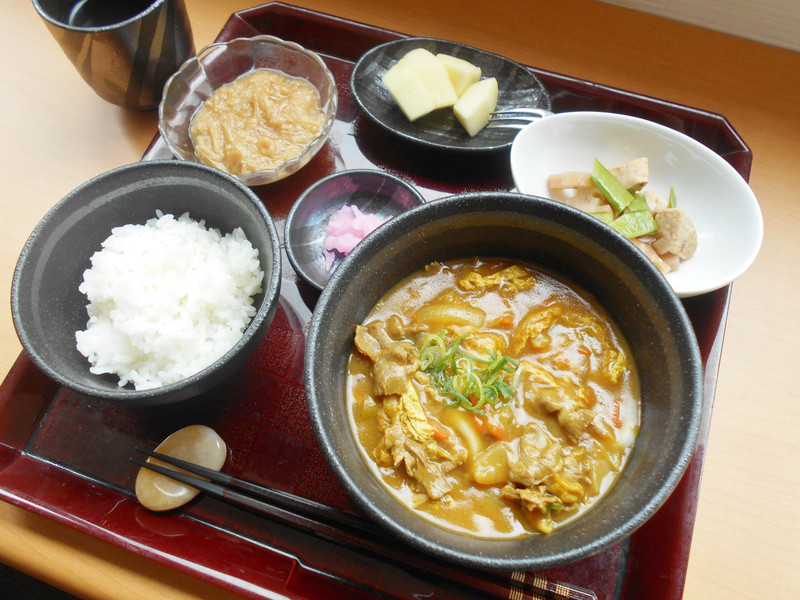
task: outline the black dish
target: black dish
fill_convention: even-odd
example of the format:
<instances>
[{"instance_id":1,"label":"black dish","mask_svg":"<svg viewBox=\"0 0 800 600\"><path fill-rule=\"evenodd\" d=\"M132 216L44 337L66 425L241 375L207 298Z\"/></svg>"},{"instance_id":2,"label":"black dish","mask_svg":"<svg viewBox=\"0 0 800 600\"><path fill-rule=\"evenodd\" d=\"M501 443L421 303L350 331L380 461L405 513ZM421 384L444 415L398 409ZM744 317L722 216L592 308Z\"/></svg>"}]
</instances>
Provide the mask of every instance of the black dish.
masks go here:
<instances>
[{"instance_id":1,"label":"black dish","mask_svg":"<svg viewBox=\"0 0 800 600\"><path fill-rule=\"evenodd\" d=\"M311 420L321 448L343 486L362 509L384 527L414 547L459 565L500 570L539 570L573 562L600 551L624 539L653 515L677 485L693 454L701 416L703 393L701 358L693 330L682 305L662 275L630 242L592 217L567 206L536 197L504 192L477 192L433 201L397 216L358 245L332 275L319 300L307 332L305 363L305 384ZM628 464L611 490L583 516L550 533L507 541L484 541L446 531L417 516L393 498L370 470L352 433L345 395L346 361L352 346L354 330L390 286L432 261L474 256L501 256L524 260L556 272L595 296L621 328L634 353L639 372L643 398L641 428Z\"/></svg>"},{"instance_id":2,"label":"black dish","mask_svg":"<svg viewBox=\"0 0 800 600\"><path fill-rule=\"evenodd\" d=\"M310 284L320 290L324 288L331 274L342 260L337 257L330 270L326 270L322 246L331 215L345 205L356 205L363 213L376 215L385 221L424 202L422 195L410 184L395 176L376 170L349 170L332 174L320 180L307 189L293 205L285 222L284 235L285 247L289 261L297 273Z\"/></svg>"},{"instance_id":3,"label":"black dish","mask_svg":"<svg viewBox=\"0 0 800 600\"><path fill-rule=\"evenodd\" d=\"M528 107L551 109L551 98L539 80L530 70L504 57L459 43L430 38L406 38L379 45L369 50L358 60L352 72L350 84L352 96L365 115L382 128L407 140L432 148L476 152L494 151L510 147L518 130L505 128L486 128L471 138L456 120L451 108L440 109L413 122L408 121L380 80L385 72L412 49L422 47L434 53L443 53L462 58L482 68L482 78L496 76L499 88L497 109Z\"/></svg>"},{"instance_id":4,"label":"black dish","mask_svg":"<svg viewBox=\"0 0 800 600\"><path fill-rule=\"evenodd\" d=\"M280 285L280 254L277 231L270 216L257 196L241 182L215 169L198 164L169 160L137 163L121 167L98 176L76 188L55 205L38 224L24 246L13 277L11 297L13 321L20 341L36 366L58 383L86 395L133 404L162 404L186 399L208 389L234 373L259 344L271 321L277 307ZM194 220L205 220L206 226L218 228L224 234L240 226L248 239L258 250L264 277L262 291L254 300L257 312L239 342L213 365L179 382L151 390L135 390L131 387L119 387L117 376L90 374L90 362L76 349L75 332L85 328L88 317L86 311L87 299L78 289L84 272L90 265L90 257L110 234L113 227L130 223L143 223L156 216L156 210L179 216L187 211Z\"/></svg>"}]
</instances>

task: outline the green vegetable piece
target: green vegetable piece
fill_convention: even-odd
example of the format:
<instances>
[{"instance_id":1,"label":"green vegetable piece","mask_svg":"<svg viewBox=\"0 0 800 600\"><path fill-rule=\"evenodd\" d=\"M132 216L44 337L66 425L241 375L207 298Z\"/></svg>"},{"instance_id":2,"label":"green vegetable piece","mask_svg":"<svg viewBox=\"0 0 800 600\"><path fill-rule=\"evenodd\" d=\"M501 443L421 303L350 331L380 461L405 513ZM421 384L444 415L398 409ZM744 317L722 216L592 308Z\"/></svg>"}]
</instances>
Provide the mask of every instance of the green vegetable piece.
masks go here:
<instances>
[{"instance_id":1,"label":"green vegetable piece","mask_svg":"<svg viewBox=\"0 0 800 600\"><path fill-rule=\"evenodd\" d=\"M625 212L635 212L642 211L651 212L646 200L644 194L637 192L634 196L633 200L627 207Z\"/></svg>"},{"instance_id":2,"label":"green vegetable piece","mask_svg":"<svg viewBox=\"0 0 800 600\"><path fill-rule=\"evenodd\" d=\"M634 196L632 201L621 215L609 223L609 225L630 239L638 237L652 233L659 228L654 218L644 195L637 192Z\"/></svg>"},{"instance_id":3,"label":"green vegetable piece","mask_svg":"<svg viewBox=\"0 0 800 600\"><path fill-rule=\"evenodd\" d=\"M588 213L606 224L610 224L614 219L614 215L609 212L596 212L592 213Z\"/></svg>"},{"instance_id":4,"label":"green vegetable piece","mask_svg":"<svg viewBox=\"0 0 800 600\"><path fill-rule=\"evenodd\" d=\"M657 226L651 214L640 211L627 212L608 224L629 239L638 237L652 233L657 230Z\"/></svg>"},{"instance_id":5,"label":"green vegetable piece","mask_svg":"<svg viewBox=\"0 0 800 600\"><path fill-rule=\"evenodd\" d=\"M621 213L635 198L622 184L599 160L595 159L592 172L591 179L594 184L612 206L617 213Z\"/></svg>"},{"instance_id":6,"label":"green vegetable piece","mask_svg":"<svg viewBox=\"0 0 800 600\"><path fill-rule=\"evenodd\" d=\"M618 231L628 238L635 238L655 232L658 228L657 224L643 194L637 193L625 212L609 224L610 226Z\"/></svg>"},{"instance_id":7,"label":"green vegetable piece","mask_svg":"<svg viewBox=\"0 0 800 600\"><path fill-rule=\"evenodd\" d=\"M669 208L676 208L677 204L677 200L675 191L673 187L671 187L670 190L668 205Z\"/></svg>"}]
</instances>

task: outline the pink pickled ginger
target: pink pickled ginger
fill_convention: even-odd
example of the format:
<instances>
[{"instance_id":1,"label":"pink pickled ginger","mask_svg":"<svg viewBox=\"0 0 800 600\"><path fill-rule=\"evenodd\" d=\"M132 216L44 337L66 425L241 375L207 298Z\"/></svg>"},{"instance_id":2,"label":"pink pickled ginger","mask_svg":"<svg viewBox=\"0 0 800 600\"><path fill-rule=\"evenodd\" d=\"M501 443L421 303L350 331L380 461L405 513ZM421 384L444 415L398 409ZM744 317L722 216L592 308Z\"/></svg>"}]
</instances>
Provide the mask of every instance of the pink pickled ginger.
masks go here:
<instances>
[{"instance_id":1,"label":"pink pickled ginger","mask_svg":"<svg viewBox=\"0 0 800 600\"><path fill-rule=\"evenodd\" d=\"M350 253L356 245L384 221L376 215L363 213L354 205L344 205L330 217L326 230L326 235L323 241L323 249L326 271L330 270L337 255L343 257Z\"/></svg>"}]
</instances>

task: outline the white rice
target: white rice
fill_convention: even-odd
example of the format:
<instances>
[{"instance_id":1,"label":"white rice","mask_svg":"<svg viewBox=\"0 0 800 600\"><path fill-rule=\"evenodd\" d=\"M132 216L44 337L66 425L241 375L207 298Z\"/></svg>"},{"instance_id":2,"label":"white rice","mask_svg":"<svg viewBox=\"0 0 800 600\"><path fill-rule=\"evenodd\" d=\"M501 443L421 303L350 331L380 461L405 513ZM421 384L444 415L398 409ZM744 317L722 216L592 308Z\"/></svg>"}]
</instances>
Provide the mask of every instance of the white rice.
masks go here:
<instances>
[{"instance_id":1,"label":"white rice","mask_svg":"<svg viewBox=\"0 0 800 600\"><path fill-rule=\"evenodd\" d=\"M177 218L157 211L157 216L143 225L127 225L115 228L91 259L92 267L85 271L79 289L89 300L87 330L76 332L77 349L90 361L92 374L118 374L120 388L131 382L137 390L150 389L176 382L194 374L213 363L237 343L254 315L253 296L261 291L263 276L257 252L239 228L223 236L218 230L205 228L204 221L194 222L187 213Z\"/></svg>"}]
</instances>

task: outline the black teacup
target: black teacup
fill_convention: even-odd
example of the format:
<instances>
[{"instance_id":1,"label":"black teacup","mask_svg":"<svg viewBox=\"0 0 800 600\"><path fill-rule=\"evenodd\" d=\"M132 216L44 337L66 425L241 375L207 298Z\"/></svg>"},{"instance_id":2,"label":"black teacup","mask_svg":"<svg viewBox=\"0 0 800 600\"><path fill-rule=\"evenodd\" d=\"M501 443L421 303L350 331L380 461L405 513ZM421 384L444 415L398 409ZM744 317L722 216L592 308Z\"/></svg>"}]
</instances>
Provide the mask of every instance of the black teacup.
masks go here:
<instances>
[{"instance_id":1,"label":"black teacup","mask_svg":"<svg viewBox=\"0 0 800 600\"><path fill-rule=\"evenodd\" d=\"M183 0L33 0L33 5L65 53L85 80L100 97L112 103L129 108L144 110L155 108L160 100L165 82L195 50L189 21Z\"/></svg>"}]
</instances>

